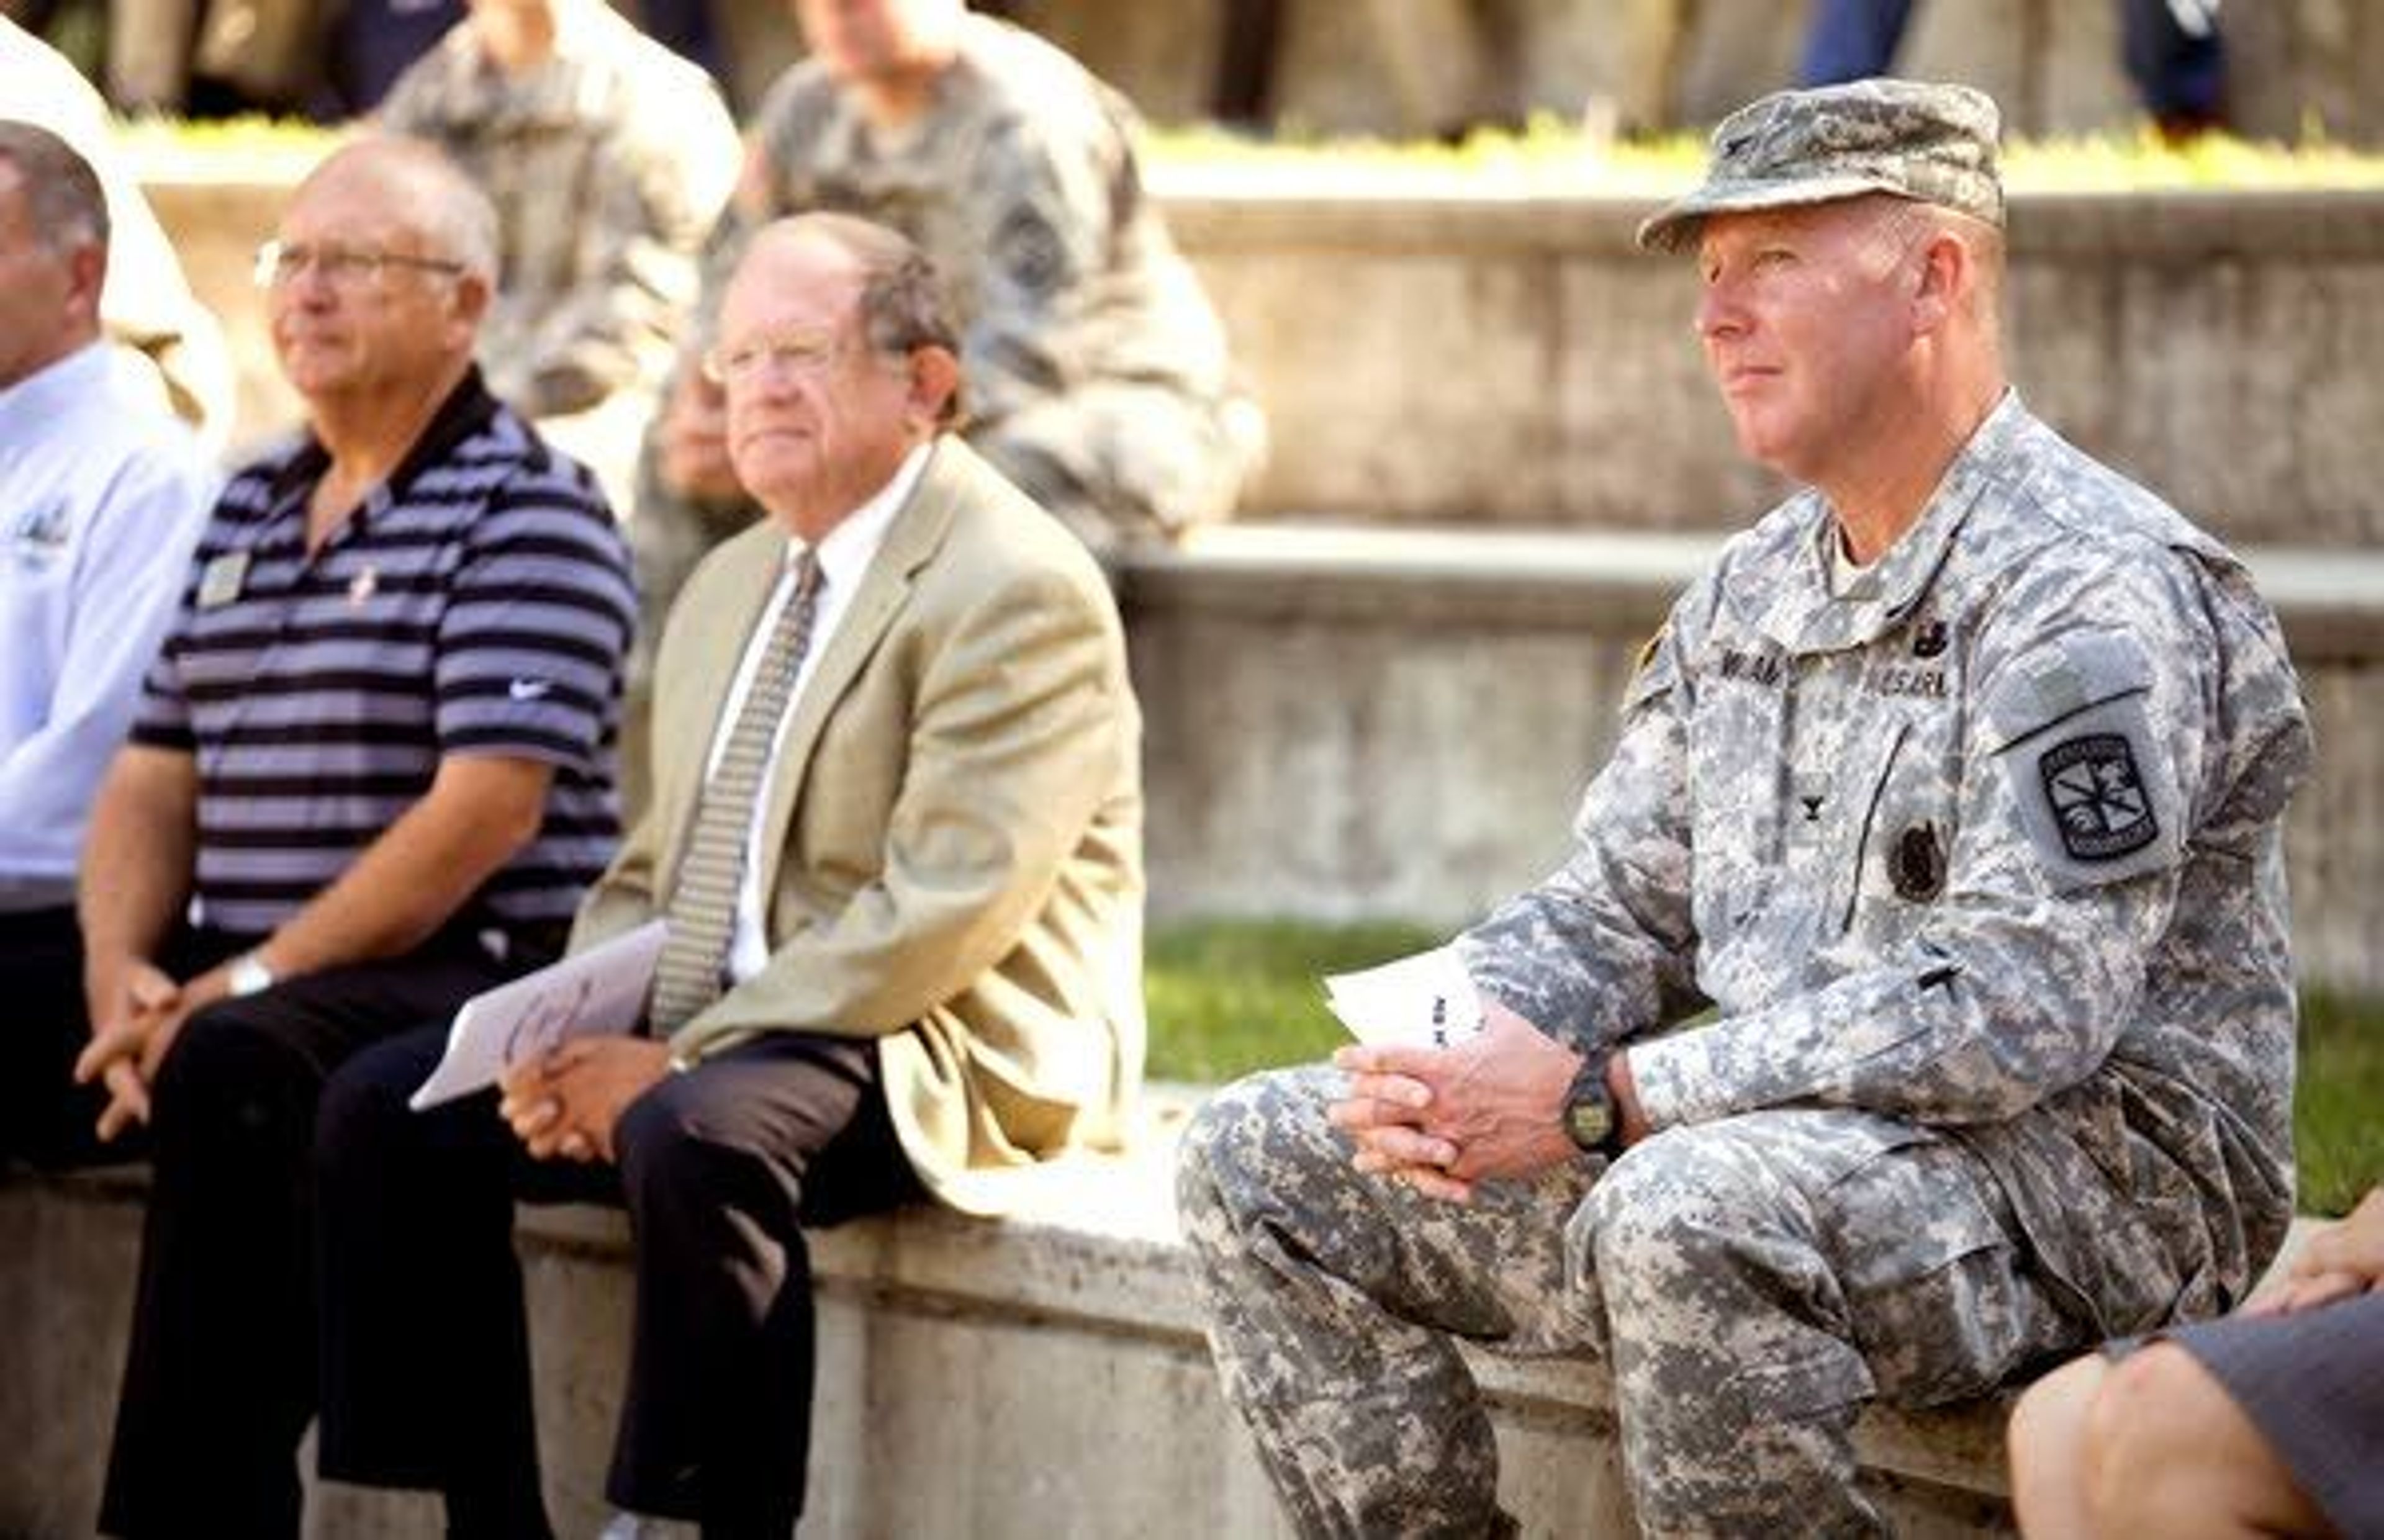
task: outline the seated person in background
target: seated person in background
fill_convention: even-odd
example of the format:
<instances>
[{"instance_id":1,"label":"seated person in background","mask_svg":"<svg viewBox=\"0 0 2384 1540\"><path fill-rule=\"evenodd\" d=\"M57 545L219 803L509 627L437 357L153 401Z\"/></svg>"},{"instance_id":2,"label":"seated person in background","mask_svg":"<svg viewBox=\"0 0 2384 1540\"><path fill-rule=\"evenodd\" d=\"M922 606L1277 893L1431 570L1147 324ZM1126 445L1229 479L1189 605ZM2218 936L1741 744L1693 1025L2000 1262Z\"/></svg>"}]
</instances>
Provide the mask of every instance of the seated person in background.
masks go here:
<instances>
[{"instance_id":1,"label":"seated person in background","mask_svg":"<svg viewBox=\"0 0 2384 1540\"><path fill-rule=\"evenodd\" d=\"M704 73L641 34L601 0L470 0L469 15L400 78L379 109L381 128L431 141L481 187L497 209L502 279L480 333L479 360L490 391L535 421L546 438L599 471L617 511L627 511L638 438L655 410L683 314L696 296L698 250L733 185L739 151L734 124Z\"/></svg>"},{"instance_id":2,"label":"seated person in background","mask_svg":"<svg viewBox=\"0 0 2384 1540\"><path fill-rule=\"evenodd\" d=\"M661 915L670 922L642 1035L575 1039L485 1094L417 1114L405 1102L441 1054L435 1029L377 1048L341 1071L327 1094L319 1146L326 1396L318 1446L327 1477L443 1489L452 1534L543 1534L524 1315L511 1238L514 1195L622 1203L629 1211L638 1286L626 1396L607 1494L634 1514L700 1521L706 1535L787 1535L802 1509L810 1418L813 1301L802 1229L928 1196L966 1211L998 1212L1021 1173L1077 1143L1112 1140L1141 1074L1139 721L1114 604L1092 557L954 434L959 344L928 262L896 233L842 215L810 215L756 231L727 289L710 368L726 388L729 453L768 517L716 551L693 576L659 649L651 805L581 912L573 945L599 942Z\"/></svg>"},{"instance_id":3,"label":"seated person in background","mask_svg":"<svg viewBox=\"0 0 2384 1540\"><path fill-rule=\"evenodd\" d=\"M338 1062L378 1037L451 1016L464 1000L557 952L565 922L617 841L610 754L633 603L622 541L593 480L487 392L470 360L495 273L493 218L479 192L426 145L370 139L334 153L299 188L257 267L282 370L307 404L310 431L233 477L203 533L185 596L93 813L80 888L91 1040L76 1072L109 1090L101 1134L148 1122L155 1172L100 1529L116 1535L294 1536L301 1518L294 1453L316 1400L310 1157L319 1090Z\"/></svg>"},{"instance_id":4,"label":"seated person in background","mask_svg":"<svg viewBox=\"0 0 2384 1540\"><path fill-rule=\"evenodd\" d=\"M1140 180L1132 107L1062 52L1009 24L968 14L961 0L793 0L812 55L778 81L753 119L742 182L706 255L703 292L648 461L661 481L641 483L633 535L645 616L660 617L703 551L752 518L728 462L720 389L699 367L725 282L750 232L773 217L813 209L850 212L899 229L925 253L950 286L970 392L969 442L1104 558L1133 543L1170 540L1192 525L1228 515L1264 435L1257 407L1233 391L1222 326Z\"/></svg>"},{"instance_id":5,"label":"seated person in background","mask_svg":"<svg viewBox=\"0 0 2384 1540\"><path fill-rule=\"evenodd\" d=\"M1179 1194L1226 1393L1249 1419L1293 1521L1303 1534L1497 1534L1496 1457L1486 1410L1455 1339L1525 1355L1599 1355L1609 1364L1635 1520L1645 1534L1872 1534L1886 1521L1858 1481L1851 1427L1868 1402L1926 1406L1979 1395L2092 1338L2224 1309L2272 1254L2290 1222L2293 1001L2281 818L2311 759L2306 716L2276 620L2234 556L2166 504L2060 439L2007 388L1998 338L2005 252L1995 105L1968 88L1883 81L1764 97L1720 124L1706 182L1641 228L1643 245L1697 253L1696 331L1744 451L1806 487L1737 539L1676 603L1627 691L1619 744L1579 808L1570 859L1455 943L1488 1006L1483 1033L1453 1048L1345 1047L1339 1074L1281 1071L1220 1092L1186 1133Z\"/></svg>"},{"instance_id":6,"label":"seated person in background","mask_svg":"<svg viewBox=\"0 0 2384 1540\"><path fill-rule=\"evenodd\" d=\"M6 17L0 15L0 117L37 123L64 139L94 168L106 193L110 229L108 277L100 309L108 338L148 357L159 376L176 411L198 431L208 453L220 453L228 440L236 405L230 361L220 326L194 295L169 242L110 141L111 120L105 100L67 59Z\"/></svg>"},{"instance_id":7,"label":"seated person in background","mask_svg":"<svg viewBox=\"0 0 2384 1540\"><path fill-rule=\"evenodd\" d=\"M2015 1506L2024 1534L2042 1540L2194 1535L2384 1535L2384 1186L2369 1191L2349 1219L2310 1238L2283 1277L2229 1318L2172 1329L2079 1360L2031 1386L2017 1407L2009 1433Z\"/></svg>"},{"instance_id":8,"label":"seated person in background","mask_svg":"<svg viewBox=\"0 0 2384 1540\"><path fill-rule=\"evenodd\" d=\"M98 306L110 255L110 220L94 169L60 137L26 122L0 118L0 993L12 1012L0 1036L0 1162L14 1155L60 1164L93 1154L96 1094L75 1095L68 1074L82 1043L82 950L73 906L76 869L93 794L131 717L141 681L182 591L192 547L214 495L216 478L190 431L165 408L143 368L103 342Z\"/></svg>"}]
</instances>

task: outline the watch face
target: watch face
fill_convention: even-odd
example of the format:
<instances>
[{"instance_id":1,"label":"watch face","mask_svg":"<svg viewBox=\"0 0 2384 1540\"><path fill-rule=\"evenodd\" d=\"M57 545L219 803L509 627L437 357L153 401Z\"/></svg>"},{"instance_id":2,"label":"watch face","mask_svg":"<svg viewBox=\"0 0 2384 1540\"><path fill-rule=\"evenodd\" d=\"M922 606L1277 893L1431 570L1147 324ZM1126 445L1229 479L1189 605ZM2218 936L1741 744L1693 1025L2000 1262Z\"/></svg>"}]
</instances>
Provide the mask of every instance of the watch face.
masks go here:
<instances>
[{"instance_id":1,"label":"watch face","mask_svg":"<svg viewBox=\"0 0 2384 1540\"><path fill-rule=\"evenodd\" d=\"M1613 1120L1611 1107L1603 1096L1587 1096L1569 1102L1566 1111L1567 1132L1575 1145L1583 1149L1593 1149L1605 1142L1612 1130Z\"/></svg>"}]
</instances>

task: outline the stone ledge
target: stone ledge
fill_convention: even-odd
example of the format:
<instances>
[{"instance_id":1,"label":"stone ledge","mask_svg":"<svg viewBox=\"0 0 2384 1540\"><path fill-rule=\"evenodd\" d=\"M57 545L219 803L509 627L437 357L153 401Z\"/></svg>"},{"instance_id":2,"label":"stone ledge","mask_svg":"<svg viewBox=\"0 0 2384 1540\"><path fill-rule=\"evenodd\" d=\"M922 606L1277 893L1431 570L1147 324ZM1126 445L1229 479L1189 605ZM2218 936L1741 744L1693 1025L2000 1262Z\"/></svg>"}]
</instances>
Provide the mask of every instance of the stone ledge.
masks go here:
<instances>
[{"instance_id":1,"label":"stone ledge","mask_svg":"<svg viewBox=\"0 0 2384 1540\"><path fill-rule=\"evenodd\" d=\"M1047 1537L1057 1483L1082 1534L1285 1534L1246 1437L1218 1398L1172 1209L1172 1155L1196 1090L1163 1087L1151 1095L1147 1134L1129 1155L1056 1164L1013 1218L993 1223L921 1208L813 1236L822 1338L809 1537L913 1533ZM125 1325L145 1172L120 1168L72 1176L0 1180L0 1361L10 1363L14 1398L0 1398L0 1534L81 1534L93 1510ZM564 1533L591 1532L603 1514L601 1492L627 1322L627 1235L619 1214L600 1209L524 1207L517 1228L530 1299L550 1504ZM1533 1533L1629 1533L1606 1374L1586 1360L1515 1360L1469 1349L1500 1434L1507 1499ZM2001 1443L2005 1397L1931 1412L1873 1409L1856 1429L1866 1478L1907 1534L1951 1535L2008 1530ZM435 1501L326 1485L309 1507L314 1536L396 1537L435 1532Z\"/></svg>"},{"instance_id":2,"label":"stone ledge","mask_svg":"<svg viewBox=\"0 0 2384 1540\"><path fill-rule=\"evenodd\" d=\"M1128 555L1121 571L1132 659L1146 714L1149 860L1159 916L1399 917L1435 926L1460 924L1549 869L1587 776L1609 754L1620 700L1641 648L1681 588L1711 559L1723 532L1416 528L1297 521L1199 528L1183 548ZM2384 989L2384 826L2374 794L2384 736L2384 552L2249 545L2243 553L2283 623L2316 727L2321 762L2287 823L2297 953L2305 979L2359 992Z\"/></svg>"},{"instance_id":3,"label":"stone ledge","mask_svg":"<svg viewBox=\"0 0 2384 1540\"><path fill-rule=\"evenodd\" d=\"M1666 188L1593 193L1542 176L1223 164L1153 168L1153 188L1225 322L1238 370L1271 419L1273 452L1243 502L1248 518L1314 509L1371 522L1683 529L1770 502L1779 483L1744 461L1689 333L1694 266L1636 253L1631 231ZM2384 517L2365 453L2382 409L2373 360L2384 343L2384 188L2015 193L2009 364L2034 409L2093 453L2155 483L2182 507L2234 540L2360 550L2384 542ZM254 445L299 414L274 365L248 267L298 168L289 158L243 175L223 155L150 155L138 168L197 290L226 321L241 383L236 444Z\"/></svg>"},{"instance_id":4,"label":"stone ledge","mask_svg":"<svg viewBox=\"0 0 2384 1540\"><path fill-rule=\"evenodd\" d=\"M1658 625L1680 590L1709 564L1731 533L1396 527L1289 518L1277 524L1203 526L1176 548L1133 553L1124 559L1125 602L1137 611L1182 610L1249 618L1403 620L1419 626L1448 621L1496 628L1583 624L1592 615L1599 630ZM2240 551L2281 621L2297 662L2384 660L2384 553L2285 547L2249 547Z\"/></svg>"},{"instance_id":5,"label":"stone ledge","mask_svg":"<svg viewBox=\"0 0 2384 1540\"><path fill-rule=\"evenodd\" d=\"M1518 175L1294 166L1155 167L1150 179L1173 230L1189 249L1206 255L1286 247L1379 254L1464 249L1486 254L1644 257L1634 237L1639 224L1687 183L1622 192L1580 188L1559 174ZM2159 265L2241 257L2295 260L2370 259L2384 246L2384 191L2374 188L2160 188L2123 192L2022 189L2010 192L2012 251L2024 257L2111 255Z\"/></svg>"}]
</instances>

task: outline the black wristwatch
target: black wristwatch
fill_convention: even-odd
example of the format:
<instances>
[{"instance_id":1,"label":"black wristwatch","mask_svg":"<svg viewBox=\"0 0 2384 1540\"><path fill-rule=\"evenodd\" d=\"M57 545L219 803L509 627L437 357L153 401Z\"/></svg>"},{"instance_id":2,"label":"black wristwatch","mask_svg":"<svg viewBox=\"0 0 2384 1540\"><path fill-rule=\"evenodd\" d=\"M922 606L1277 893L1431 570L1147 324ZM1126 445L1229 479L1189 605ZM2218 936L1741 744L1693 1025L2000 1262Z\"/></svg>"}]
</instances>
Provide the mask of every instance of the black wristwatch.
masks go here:
<instances>
[{"instance_id":1,"label":"black wristwatch","mask_svg":"<svg viewBox=\"0 0 2384 1540\"><path fill-rule=\"evenodd\" d=\"M1563 1127L1573 1144L1584 1153L1600 1155L1611 1161L1622 1152L1620 1117L1606 1080L1610 1051L1594 1049L1584 1061L1569 1087L1562 1109Z\"/></svg>"}]
</instances>

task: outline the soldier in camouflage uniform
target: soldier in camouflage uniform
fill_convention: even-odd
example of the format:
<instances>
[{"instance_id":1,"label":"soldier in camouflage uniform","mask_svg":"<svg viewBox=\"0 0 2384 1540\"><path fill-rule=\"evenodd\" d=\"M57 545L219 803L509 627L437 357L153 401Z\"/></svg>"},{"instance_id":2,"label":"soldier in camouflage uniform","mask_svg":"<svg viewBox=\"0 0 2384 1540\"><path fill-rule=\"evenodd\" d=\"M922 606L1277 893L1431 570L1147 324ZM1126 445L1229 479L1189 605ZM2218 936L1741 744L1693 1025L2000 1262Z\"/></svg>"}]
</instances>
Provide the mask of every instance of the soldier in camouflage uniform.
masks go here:
<instances>
[{"instance_id":1,"label":"soldier in camouflage uniform","mask_svg":"<svg viewBox=\"0 0 2384 1540\"><path fill-rule=\"evenodd\" d=\"M434 142L488 193L499 215L503 269L498 293L481 330L478 357L490 391L539 422L541 431L603 474L615 507L629 508L636 439L655 410L684 314L697 293L699 249L733 186L739 152L735 128L713 83L701 70L639 33L600 0L472 0L469 17L402 75L379 109L383 128Z\"/></svg>"},{"instance_id":2,"label":"soldier in camouflage uniform","mask_svg":"<svg viewBox=\"0 0 2384 1540\"><path fill-rule=\"evenodd\" d=\"M1132 107L1062 52L1010 25L968 14L957 0L796 0L813 56L776 82L755 117L741 185L706 255L702 303L683 346L670 418L659 426L658 474L641 487L634 535L648 615L657 617L702 552L753 516L729 474L720 440L719 396L697 368L719 294L750 231L777 217L818 208L853 213L900 230L925 250L950 284L962 329L970 442L1105 558L1128 544L1161 540L1229 513L1264 433L1255 406L1233 391L1222 327L1139 180Z\"/></svg>"},{"instance_id":3,"label":"soldier in camouflage uniform","mask_svg":"<svg viewBox=\"0 0 2384 1540\"><path fill-rule=\"evenodd\" d=\"M1981 1394L2063 1348L2225 1308L2255 1278L2290 1221L2294 1007L2279 819L2311 757L2305 715L2275 619L2226 548L2033 418L2004 382L1993 312L2003 257L1994 106L1966 88L1879 81L1764 98L1720 125L1707 181L1641 229L1643 244L1697 250L1704 282L1696 327L1744 448L1810 487L1767 515L1682 595L1628 690L1620 747L1583 799L1568 863L1456 943L1487 1001L1484 1033L1450 1049L1350 1047L1329 1070L1258 1076L1216 1097L1186 1136L1179 1189L1227 1396L1249 1419L1291 1516L1306 1534L1481 1534L1500 1527L1491 1429L1451 1336L1517 1353L1599 1355L1610 1365L1633 1509L1650 1534L1867 1533L1882 1521L1856 1485L1849 1427L1869 1399L1920 1406Z\"/></svg>"}]
</instances>

